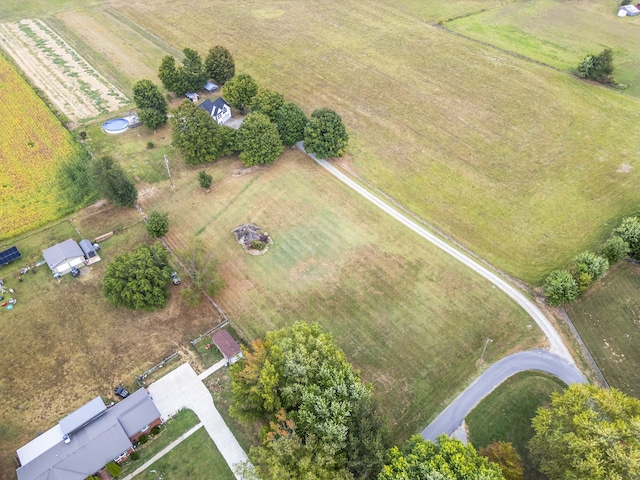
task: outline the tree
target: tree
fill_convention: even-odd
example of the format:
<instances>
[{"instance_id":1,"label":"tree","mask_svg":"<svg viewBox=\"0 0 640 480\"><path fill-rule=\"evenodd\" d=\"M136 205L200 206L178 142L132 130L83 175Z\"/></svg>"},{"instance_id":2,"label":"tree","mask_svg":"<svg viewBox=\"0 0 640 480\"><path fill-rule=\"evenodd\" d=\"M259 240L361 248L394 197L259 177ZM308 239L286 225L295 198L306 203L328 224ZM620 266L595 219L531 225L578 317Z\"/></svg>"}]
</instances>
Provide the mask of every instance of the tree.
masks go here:
<instances>
[{"instance_id":1,"label":"tree","mask_svg":"<svg viewBox=\"0 0 640 480\"><path fill-rule=\"evenodd\" d=\"M205 60L205 70L209 78L213 79L213 81L220 85L224 85L228 81L235 76L235 64L233 58L228 50L222 46L215 46L210 49Z\"/></svg>"},{"instance_id":2,"label":"tree","mask_svg":"<svg viewBox=\"0 0 640 480\"><path fill-rule=\"evenodd\" d=\"M186 48L182 50L185 57L182 62L182 68L177 69L183 78L183 83L186 89L185 92L179 93L183 95L187 91L197 91L201 90L208 77L200 54L196 51L190 48Z\"/></svg>"},{"instance_id":3,"label":"tree","mask_svg":"<svg viewBox=\"0 0 640 480\"><path fill-rule=\"evenodd\" d=\"M277 451L286 448L297 453L286 458L305 457L311 462L325 465L335 476L310 476L301 478L341 478L347 470L361 478L358 472L377 474L376 465L380 464L386 442L373 404L369 402L371 392L369 387L361 383L359 375L347 362L342 351L337 348L331 335L322 332L317 324L298 322L287 329L268 332L265 340L254 340L251 351L245 351L245 359L231 367L233 401L230 411L233 415L245 421L263 420L265 444L253 455L262 465L277 463L284 472L288 467L286 459L277 455Z\"/></svg>"},{"instance_id":4,"label":"tree","mask_svg":"<svg viewBox=\"0 0 640 480\"><path fill-rule=\"evenodd\" d=\"M173 56L167 55L162 60L159 69L158 76L165 89L171 92L176 92L181 89L180 85L181 81L180 76L177 70L175 58Z\"/></svg>"},{"instance_id":5,"label":"tree","mask_svg":"<svg viewBox=\"0 0 640 480\"><path fill-rule=\"evenodd\" d=\"M125 207L132 207L137 199L138 192L133 182L131 182L122 168L112 157L104 156L94 161L93 166L93 183L102 196L118 206Z\"/></svg>"},{"instance_id":6,"label":"tree","mask_svg":"<svg viewBox=\"0 0 640 480\"><path fill-rule=\"evenodd\" d=\"M167 260L168 252L161 244L157 243L152 245L143 244L138 246L135 252L119 255L108 265L103 284L103 291L107 299L116 306L123 306L130 309L136 309L150 311L165 307L169 294L166 286L170 279L170 271Z\"/></svg>"},{"instance_id":7,"label":"tree","mask_svg":"<svg viewBox=\"0 0 640 480\"><path fill-rule=\"evenodd\" d=\"M524 470L521 458L517 451L510 442L501 442L496 441L483 448L478 449L478 454L485 457L490 461L499 465L505 480L523 480L524 476Z\"/></svg>"},{"instance_id":8,"label":"tree","mask_svg":"<svg viewBox=\"0 0 640 480\"><path fill-rule=\"evenodd\" d=\"M163 237L168 233L169 227L168 214L156 211L152 211L149 215L148 220L146 226L147 231L152 238L158 238Z\"/></svg>"},{"instance_id":9,"label":"tree","mask_svg":"<svg viewBox=\"0 0 640 480\"><path fill-rule=\"evenodd\" d=\"M222 283L217 273L217 262L211 253L200 239L192 238L180 255L187 274L191 279L191 284L185 290L193 289L198 292L203 291L209 296L213 296L222 285Z\"/></svg>"},{"instance_id":10,"label":"tree","mask_svg":"<svg viewBox=\"0 0 640 480\"><path fill-rule=\"evenodd\" d=\"M599 279L605 274L609 267L609 263L607 259L603 257L587 251L578 255L573 259L579 272L584 272L590 275L594 282Z\"/></svg>"},{"instance_id":11,"label":"tree","mask_svg":"<svg viewBox=\"0 0 640 480\"><path fill-rule=\"evenodd\" d=\"M252 112L262 113L268 117L270 121L275 123L278 111L282 106L284 102L284 96L280 93L270 89L264 88L260 88L252 100L251 107Z\"/></svg>"},{"instance_id":12,"label":"tree","mask_svg":"<svg viewBox=\"0 0 640 480\"><path fill-rule=\"evenodd\" d=\"M210 174L207 173L203 170L198 173L198 180L200 187L205 188L203 189L208 189L210 188L212 184L213 178Z\"/></svg>"},{"instance_id":13,"label":"tree","mask_svg":"<svg viewBox=\"0 0 640 480\"><path fill-rule=\"evenodd\" d=\"M306 125L304 132L305 151L316 154L320 158L329 158L340 157L344 155L349 138L341 118L336 112L326 108L322 108L314 111Z\"/></svg>"},{"instance_id":14,"label":"tree","mask_svg":"<svg viewBox=\"0 0 640 480\"><path fill-rule=\"evenodd\" d=\"M185 100L180 106L173 110L173 116L171 120L172 128L172 143L181 153L186 163L193 165L213 161L222 156L224 136L221 132L221 128L204 109L199 108L189 101Z\"/></svg>"},{"instance_id":15,"label":"tree","mask_svg":"<svg viewBox=\"0 0 640 480\"><path fill-rule=\"evenodd\" d=\"M254 79L248 74L239 74L225 84L222 90L222 95L227 102L233 107L238 109L242 112L251 105L253 99L258 92L258 85Z\"/></svg>"},{"instance_id":16,"label":"tree","mask_svg":"<svg viewBox=\"0 0 640 480\"><path fill-rule=\"evenodd\" d=\"M270 164L282 153L283 149L280 138L275 125L264 115L260 113L251 113L246 118L238 130L236 138L237 144L241 152L240 157L245 166L250 166L262 164Z\"/></svg>"},{"instance_id":17,"label":"tree","mask_svg":"<svg viewBox=\"0 0 640 480\"><path fill-rule=\"evenodd\" d=\"M133 87L134 102L140 110L140 119L143 124L152 130L156 130L159 126L165 123L168 110L168 104L166 99L155 84L149 80L144 79L135 83Z\"/></svg>"},{"instance_id":18,"label":"tree","mask_svg":"<svg viewBox=\"0 0 640 480\"><path fill-rule=\"evenodd\" d=\"M618 262L626 258L629 253L630 249L629 244L618 235L613 235L606 241L604 245L602 250L602 254L608 261L611 266Z\"/></svg>"},{"instance_id":19,"label":"tree","mask_svg":"<svg viewBox=\"0 0 640 480\"><path fill-rule=\"evenodd\" d=\"M298 142L304 140L304 130L308 120L301 108L292 102L285 101L279 109L277 113L275 122L283 145L290 147L294 146Z\"/></svg>"},{"instance_id":20,"label":"tree","mask_svg":"<svg viewBox=\"0 0 640 480\"><path fill-rule=\"evenodd\" d=\"M610 76L614 70L613 61L613 53L611 49L607 48L597 55L591 54L585 57L578 67L577 72L580 77L586 78L605 83L612 81Z\"/></svg>"},{"instance_id":21,"label":"tree","mask_svg":"<svg viewBox=\"0 0 640 480\"><path fill-rule=\"evenodd\" d=\"M406 443L402 452L398 447L393 447L388 454L388 459L381 472L378 476L378 480L452 480L467 479L490 480L504 480L499 466L478 455L471 445L465 446L461 441L449 437L443 434L438 437L435 443L423 439L418 435L412 436Z\"/></svg>"},{"instance_id":22,"label":"tree","mask_svg":"<svg viewBox=\"0 0 640 480\"><path fill-rule=\"evenodd\" d=\"M84 146L78 143L76 146L76 152L60 163L56 174L57 184L60 188L63 197L68 203L70 208L87 205L96 199L97 195L97 190L92 172L93 165L92 164L91 156Z\"/></svg>"},{"instance_id":23,"label":"tree","mask_svg":"<svg viewBox=\"0 0 640 480\"><path fill-rule=\"evenodd\" d=\"M570 273L564 270L557 270L550 273L546 279L543 287L543 291L550 306L559 306L573 301L579 295L579 287L576 281Z\"/></svg>"},{"instance_id":24,"label":"tree","mask_svg":"<svg viewBox=\"0 0 640 480\"><path fill-rule=\"evenodd\" d=\"M628 217L623 219L619 227L614 230L614 234L622 238L629 246L629 255L634 258L640 260L640 218L636 216Z\"/></svg>"},{"instance_id":25,"label":"tree","mask_svg":"<svg viewBox=\"0 0 640 480\"><path fill-rule=\"evenodd\" d=\"M626 395L615 389L607 390L584 384L573 384L562 393L551 393L551 406L539 409L532 422L535 433L529 444L530 451L538 463L538 468L552 480L614 480L640 478L640 400Z\"/></svg>"}]
</instances>

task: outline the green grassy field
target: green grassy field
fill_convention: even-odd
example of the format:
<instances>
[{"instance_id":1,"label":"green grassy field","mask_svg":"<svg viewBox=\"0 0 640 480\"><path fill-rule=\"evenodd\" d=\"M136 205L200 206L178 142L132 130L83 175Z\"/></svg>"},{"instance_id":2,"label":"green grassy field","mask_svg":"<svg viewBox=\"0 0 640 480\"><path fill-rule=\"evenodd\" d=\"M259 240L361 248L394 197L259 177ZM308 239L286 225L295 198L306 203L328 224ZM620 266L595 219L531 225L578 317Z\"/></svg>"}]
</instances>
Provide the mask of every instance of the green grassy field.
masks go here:
<instances>
[{"instance_id":1,"label":"green grassy field","mask_svg":"<svg viewBox=\"0 0 640 480\"><path fill-rule=\"evenodd\" d=\"M466 418L469 432L469 441L477 448L486 446L496 440L501 441L511 442L519 453L525 464L525 479L530 480L538 480L547 478L532 467L526 444L534 434L531 424L531 420L535 415L537 408L548 404L550 395L554 391L561 391L567 386L555 377L539 372L524 372L511 377L485 398Z\"/></svg>"},{"instance_id":2,"label":"green grassy field","mask_svg":"<svg viewBox=\"0 0 640 480\"><path fill-rule=\"evenodd\" d=\"M238 177L231 175L241 165L236 161L221 161L205 169L218 180L207 194L197 185L197 172L185 170L174 177L175 190L165 183L155 185L140 203L145 210L155 209L169 213L170 229L165 241L178 252L195 235L214 252L225 287L217 296L217 301L249 339L300 320L316 321L333 334L351 362L362 370L365 381L372 382L398 437L415 432L476 374L475 365L486 338L496 339L488 360L494 360L515 348L532 347L540 335L537 327L527 328L531 321L520 309L487 283L355 195L297 150L287 150L274 166ZM266 255L256 257L245 254L230 232L234 227L247 222L257 223L275 240Z\"/></svg>"},{"instance_id":3,"label":"green grassy field","mask_svg":"<svg viewBox=\"0 0 640 480\"><path fill-rule=\"evenodd\" d=\"M637 331L640 320L640 266L622 262L609 271L602 280L584 293L576 302L565 307L569 315L606 379L610 385L636 397L640 397L640 380L637 373L640 369L640 336Z\"/></svg>"},{"instance_id":4,"label":"green grassy field","mask_svg":"<svg viewBox=\"0 0 640 480\"><path fill-rule=\"evenodd\" d=\"M548 64L567 72L573 72L581 60L590 53L598 53L608 47L614 51L615 76L619 82L632 85L623 93L640 98L640 19L636 17L619 18L615 15L620 2L615 0L591 3L570 3L553 0L534 0L536 1L510 3L446 23L447 28L471 37Z\"/></svg>"},{"instance_id":5,"label":"green grassy field","mask_svg":"<svg viewBox=\"0 0 640 480\"><path fill-rule=\"evenodd\" d=\"M160 476L164 479L197 479L232 480L236 478L204 428L201 428L166 455L152 465L137 477L142 480L157 480Z\"/></svg>"},{"instance_id":6,"label":"green grassy field","mask_svg":"<svg viewBox=\"0 0 640 480\"><path fill-rule=\"evenodd\" d=\"M111 5L172 45L192 45L204 52L209 45L221 43L229 47L237 61L238 71L252 73L260 84L284 92L308 112L325 105L341 113L352 138L346 165L398 199L403 204L511 274L538 284L550 270L568 263L575 254L598 244L621 216L635 210L640 199L637 167L626 173L619 172L621 164L636 165L640 138L629 134L620 142L620 129L640 121L638 101L622 93L588 85L560 72L522 60L432 26L428 17L438 9L419 6L417 2L393 2L385 0L364 3L350 0L329 5L278 1L224 3L216 0L198 7L200 16L216 18L215 30L202 22L194 22L190 10L171 2L128 2L116 0Z\"/></svg>"}]
</instances>

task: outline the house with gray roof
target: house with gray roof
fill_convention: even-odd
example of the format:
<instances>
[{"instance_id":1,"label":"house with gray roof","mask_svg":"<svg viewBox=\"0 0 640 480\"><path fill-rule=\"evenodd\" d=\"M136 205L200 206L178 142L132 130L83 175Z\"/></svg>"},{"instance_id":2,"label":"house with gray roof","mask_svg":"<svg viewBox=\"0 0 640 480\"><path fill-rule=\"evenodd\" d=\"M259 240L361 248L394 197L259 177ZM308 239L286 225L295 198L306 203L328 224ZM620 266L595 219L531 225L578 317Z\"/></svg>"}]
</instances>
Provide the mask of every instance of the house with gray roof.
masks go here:
<instances>
[{"instance_id":1,"label":"house with gray roof","mask_svg":"<svg viewBox=\"0 0 640 480\"><path fill-rule=\"evenodd\" d=\"M198 107L203 109L208 112L213 119L219 124L223 124L231 118L231 108L225 101L222 97L219 97L213 101L208 99L201 103Z\"/></svg>"},{"instance_id":2,"label":"house with gray roof","mask_svg":"<svg viewBox=\"0 0 640 480\"><path fill-rule=\"evenodd\" d=\"M63 275L70 272L74 267L78 268L84 265L85 259L84 253L76 241L72 239L68 239L44 250L43 255L46 263L54 274Z\"/></svg>"},{"instance_id":3,"label":"house with gray roof","mask_svg":"<svg viewBox=\"0 0 640 480\"><path fill-rule=\"evenodd\" d=\"M99 396L59 421L57 425L17 450L19 465L16 471L18 480L83 480L89 476L97 474L106 464L112 461L121 462L133 451L133 444L139 436L161 423L160 413L145 389L140 389L115 405L107 407Z\"/></svg>"}]
</instances>

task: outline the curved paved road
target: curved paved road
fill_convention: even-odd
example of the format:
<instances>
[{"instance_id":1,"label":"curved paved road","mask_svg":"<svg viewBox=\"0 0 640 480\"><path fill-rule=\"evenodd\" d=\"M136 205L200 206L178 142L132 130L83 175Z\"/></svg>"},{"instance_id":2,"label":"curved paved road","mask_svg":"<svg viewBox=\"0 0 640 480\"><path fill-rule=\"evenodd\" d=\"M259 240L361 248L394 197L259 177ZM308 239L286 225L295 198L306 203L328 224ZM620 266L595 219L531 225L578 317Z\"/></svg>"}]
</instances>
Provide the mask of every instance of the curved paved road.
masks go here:
<instances>
[{"instance_id":1,"label":"curved paved road","mask_svg":"<svg viewBox=\"0 0 640 480\"><path fill-rule=\"evenodd\" d=\"M539 349L530 351L516 353L502 359L491 366L466 389L428 426L422 432L422 437L428 440L434 440L439 434L444 433L451 435L461 424L470 411L487 395L491 392L505 380L511 376L522 371L535 370L546 372L554 375L568 384L587 382L584 376L575 365L569 363L563 358L545 350Z\"/></svg>"},{"instance_id":2,"label":"curved paved road","mask_svg":"<svg viewBox=\"0 0 640 480\"><path fill-rule=\"evenodd\" d=\"M461 262L488 280L503 291L524 309L544 332L550 343L550 351L565 359L570 364L575 364L570 352L564 344L561 337L539 308L526 296L495 273L489 270L459 250L455 248L407 217L355 182L332 165L328 161L316 158L313 154L306 153L321 166L352 189L422 237ZM299 142L296 146L304 152L303 142Z\"/></svg>"}]
</instances>

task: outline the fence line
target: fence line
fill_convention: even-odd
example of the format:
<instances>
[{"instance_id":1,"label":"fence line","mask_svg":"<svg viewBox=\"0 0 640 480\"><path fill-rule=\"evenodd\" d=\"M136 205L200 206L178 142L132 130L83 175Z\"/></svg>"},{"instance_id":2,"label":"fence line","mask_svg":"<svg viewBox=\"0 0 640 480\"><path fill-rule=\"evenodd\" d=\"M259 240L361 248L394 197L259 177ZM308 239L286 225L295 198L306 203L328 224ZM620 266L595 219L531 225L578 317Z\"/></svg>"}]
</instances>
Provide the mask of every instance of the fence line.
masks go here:
<instances>
[{"instance_id":1,"label":"fence line","mask_svg":"<svg viewBox=\"0 0 640 480\"><path fill-rule=\"evenodd\" d=\"M594 359L581 337L570 318L563 307L559 307L559 310L565 322L569 327L574 337L580 346L591 367L598 377L601 383L608 389L610 387L604 376L599 368L596 363Z\"/></svg>"},{"instance_id":2,"label":"fence line","mask_svg":"<svg viewBox=\"0 0 640 480\"><path fill-rule=\"evenodd\" d=\"M136 377L136 381L141 389L146 386L146 382L143 380L149 375L153 373L157 370L163 367L170 361L179 356L178 352L174 352L174 353L165 358L159 363L149 369L142 374Z\"/></svg>"},{"instance_id":3,"label":"fence line","mask_svg":"<svg viewBox=\"0 0 640 480\"><path fill-rule=\"evenodd\" d=\"M198 343L204 338L210 335L217 330L218 330L225 327L231 323L227 320L225 320L225 321L215 326L195 339L191 341L190 342L192 346L194 346Z\"/></svg>"}]
</instances>

